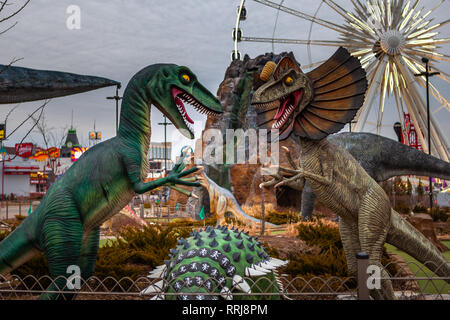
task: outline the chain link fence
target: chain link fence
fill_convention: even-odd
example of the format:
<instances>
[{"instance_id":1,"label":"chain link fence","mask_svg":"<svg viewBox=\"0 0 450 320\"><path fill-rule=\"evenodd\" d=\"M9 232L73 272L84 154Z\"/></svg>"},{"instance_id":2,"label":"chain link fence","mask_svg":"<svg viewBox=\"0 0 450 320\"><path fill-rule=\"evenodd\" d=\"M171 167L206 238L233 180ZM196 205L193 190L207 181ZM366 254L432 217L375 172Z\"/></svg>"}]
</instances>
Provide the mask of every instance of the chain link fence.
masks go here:
<instances>
[{"instance_id":1,"label":"chain link fence","mask_svg":"<svg viewBox=\"0 0 450 320\"><path fill-rule=\"evenodd\" d=\"M0 276L0 300L27 299L36 299L41 293L70 294L76 294L76 299L83 300L131 300L160 299L216 299L220 298L237 299L266 299L279 298L291 300L345 300L370 299L368 287L369 282L383 279L367 272L367 260L359 259L359 270L366 270L366 272L358 272L357 276L344 278L319 276L305 277L293 277L283 274L274 278L266 277L253 278L249 277L244 277L241 285L231 278L218 279L214 278L195 277L180 283L175 279L170 282L144 277L133 279L127 277L119 279L111 277L104 278L92 277L86 280L79 278L79 290L68 290L73 277L63 278L64 287L51 291L45 291L48 286L55 284L57 279L53 279L48 276L37 278L32 275L20 277L14 275ZM450 300L450 277L438 277L429 271L426 266L431 267L431 262L424 265L412 262L397 268L397 273L390 275L397 299L406 300ZM150 286L154 286L147 293L142 291ZM60 295L64 299L68 296ZM390 266L385 266L386 271Z\"/></svg>"}]
</instances>

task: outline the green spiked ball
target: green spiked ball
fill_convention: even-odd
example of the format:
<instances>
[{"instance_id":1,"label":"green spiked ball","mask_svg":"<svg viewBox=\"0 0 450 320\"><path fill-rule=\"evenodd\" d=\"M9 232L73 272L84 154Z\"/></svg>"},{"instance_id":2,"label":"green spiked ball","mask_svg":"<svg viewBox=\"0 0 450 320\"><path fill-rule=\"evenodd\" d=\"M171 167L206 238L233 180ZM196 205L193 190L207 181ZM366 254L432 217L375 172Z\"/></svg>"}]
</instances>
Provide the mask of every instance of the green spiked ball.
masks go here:
<instances>
[{"instance_id":1,"label":"green spiked ball","mask_svg":"<svg viewBox=\"0 0 450 320\"><path fill-rule=\"evenodd\" d=\"M166 260L164 265L158 267L150 273L149 278L163 279L142 291L142 294L154 295L151 299L156 300L160 299L203 300L215 300L222 299L233 300L280 299L280 289L283 290L281 282L278 278L277 268L286 264L288 262L269 257L262 245L257 239L237 229L221 226L214 228L209 226L204 229L192 232L190 237L186 239L179 239L177 247L170 250L170 260Z\"/></svg>"}]
</instances>

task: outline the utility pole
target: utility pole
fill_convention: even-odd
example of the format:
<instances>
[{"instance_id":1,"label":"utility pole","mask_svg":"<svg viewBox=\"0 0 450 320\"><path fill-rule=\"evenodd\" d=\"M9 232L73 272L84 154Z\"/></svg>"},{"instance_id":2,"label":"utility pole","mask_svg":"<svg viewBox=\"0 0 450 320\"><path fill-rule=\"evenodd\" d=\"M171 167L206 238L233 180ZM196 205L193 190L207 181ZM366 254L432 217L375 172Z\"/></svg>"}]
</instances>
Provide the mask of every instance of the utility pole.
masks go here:
<instances>
[{"instance_id":1,"label":"utility pole","mask_svg":"<svg viewBox=\"0 0 450 320\"><path fill-rule=\"evenodd\" d=\"M118 130L119 116L118 108L119 104L119 100L120 100L124 97L120 97L119 94L119 90L121 87L121 85L119 83L116 87L116 92L115 96L106 97L108 98L106 99L115 100L116 102L116 135L118 134Z\"/></svg>"},{"instance_id":2,"label":"utility pole","mask_svg":"<svg viewBox=\"0 0 450 320\"><path fill-rule=\"evenodd\" d=\"M425 57L423 57L421 62L425 63L425 69L427 69L423 72L418 74L414 74L414 76L418 77L425 76L426 80L426 89L427 111L427 116L428 136L428 154L431 155L431 128L430 113L429 90L429 77L440 74L439 72L429 72L430 68L429 67L429 59ZM433 202L433 195L432 178L430 175L429 180L429 187L430 209L430 214L432 214Z\"/></svg>"},{"instance_id":3,"label":"utility pole","mask_svg":"<svg viewBox=\"0 0 450 320\"><path fill-rule=\"evenodd\" d=\"M164 119L164 122L160 123L157 124L159 125L163 125L164 127L164 154L165 168L166 172L168 171L167 166L167 134L166 130L168 125L172 125L172 123L168 122L167 123L167 119L165 115L163 115Z\"/></svg>"}]
</instances>

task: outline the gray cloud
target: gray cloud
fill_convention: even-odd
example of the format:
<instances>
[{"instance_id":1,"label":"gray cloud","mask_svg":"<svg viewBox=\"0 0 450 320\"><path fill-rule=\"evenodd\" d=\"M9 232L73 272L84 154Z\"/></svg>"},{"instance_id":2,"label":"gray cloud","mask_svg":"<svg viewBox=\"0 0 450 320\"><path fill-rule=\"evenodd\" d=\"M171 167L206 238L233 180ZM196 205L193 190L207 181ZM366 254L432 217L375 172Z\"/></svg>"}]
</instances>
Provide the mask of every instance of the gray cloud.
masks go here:
<instances>
[{"instance_id":1,"label":"gray cloud","mask_svg":"<svg viewBox=\"0 0 450 320\"><path fill-rule=\"evenodd\" d=\"M231 31L235 23L236 8L240 1L208 0L173 0L169 1L141 0L78 1L74 0L41 0L32 2L17 17L19 24L0 38L1 54L1 63L7 63L14 57L25 57L17 65L40 69L47 69L108 77L126 84L133 74L148 64L166 62L188 65L208 89L215 93L230 61L230 53L233 48ZM70 114L74 110L74 124L83 143L88 144L87 136L95 121L97 129L102 131L104 139L115 136L115 103L104 98L115 93L113 87L96 91L52 100L45 111L50 127L60 128L70 125ZM275 10L247 0L248 18L242 25L244 35L267 37L272 35ZM310 23L281 12L276 32L278 37L307 39ZM72 4L80 5L81 11L81 30L70 30L66 29L67 7ZM14 127L38 106L39 102L23 103L10 118L8 128ZM239 46L241 52L254 56L271 50L271 44L243 43ZM313 15L319 2L314 0L300 1L285 1L286 5ZM386 109L383 134L394 138L392 125L397 119L397 113L391 104ZM163 141L163 130L156 125L162 120L161 114L153 107L152 118L152 141ZM302 46L277 46L276 51L294 51L298 60L303 64L309 64L306 48ZM319 26L314 26L314 39L332 39L336 37L336 33ZM450 114L443 110L436 114L446 136L450 133ZM335 48L312 48L313 60L318 61L331 55ZM341 22L341 17L324 5L319 14L323 18ZM448 4L434 14L438 22L447 19ZM26 131L26 127L8 140L7 146L17 142ZM447 98L448 83L435 81L438 87ZM10 106L1 106L0 119L4 118ZM432 7L437 1L423 1L423 6ZM441 30L443 37L448 37L448 26ZM442 62L441 67L448 72L448 64ZM188 140L179 140L178 146L185 144ZM432 110L438 108L437 103L433 101ZM199 115L195 115L194 120L204 119ZM443 49L448 55L448 44ZM179 152L175 146L173 156ZM40 141L35 134L33 140Z\"/></svg>"}]
</instances>

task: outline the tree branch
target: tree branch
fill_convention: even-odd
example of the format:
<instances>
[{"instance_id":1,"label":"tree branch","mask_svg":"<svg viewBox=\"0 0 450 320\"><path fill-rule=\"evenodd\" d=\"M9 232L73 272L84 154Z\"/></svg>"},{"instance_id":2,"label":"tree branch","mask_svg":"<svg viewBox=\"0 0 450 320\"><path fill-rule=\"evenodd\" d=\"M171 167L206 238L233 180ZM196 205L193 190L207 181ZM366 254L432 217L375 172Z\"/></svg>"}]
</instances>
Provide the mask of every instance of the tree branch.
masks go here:
<instances>
[{"instance_id":1,"label":"tree branch","mask_svg":"<svg viewBox=\"0 0 450 320\"><path fill-rule=\"evenodd\" d=\"M2 19L0 19L0 23L5 21L15 16L16 15L25 8L25 6L32 0L27 0L19 9L8 16ZM3 9L6 4L8 0L5 0L0 10L0 12L2 8Z\"/></svg>"}]
</instances>

